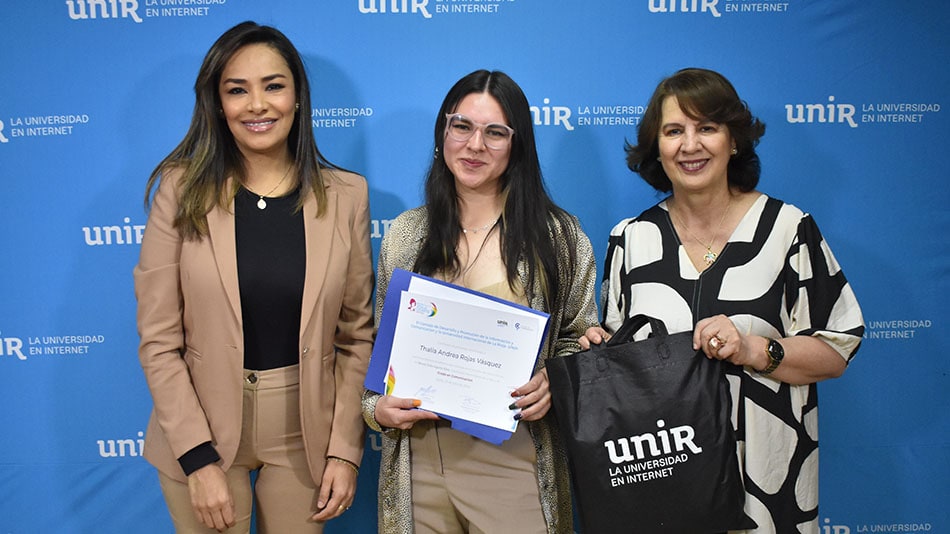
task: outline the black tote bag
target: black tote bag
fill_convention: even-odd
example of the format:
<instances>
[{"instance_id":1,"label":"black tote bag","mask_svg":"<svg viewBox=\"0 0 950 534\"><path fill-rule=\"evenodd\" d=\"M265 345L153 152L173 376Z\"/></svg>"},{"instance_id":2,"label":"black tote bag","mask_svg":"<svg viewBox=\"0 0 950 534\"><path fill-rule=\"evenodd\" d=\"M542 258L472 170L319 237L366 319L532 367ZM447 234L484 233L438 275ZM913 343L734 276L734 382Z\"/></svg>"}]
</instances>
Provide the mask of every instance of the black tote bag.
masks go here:
<instances>
[{"instance_id":1,"label":"black tote bag","mask_svg":"<svg viewBox=\"0 0 950 534\"><path fill-rule=\"evenodd\" d=\"M553 407L568 455L576 506L584 534L621 533L711 533L751 528L757 525L743 513L744 492L738 468L735 435L730 421L731 397L720 363L692 349L692 332L669 335L663 321L640 315L628 319L608 343L547 362ZM652 329L651 337L634 343L633 335L648 323Z\"/></svg>"}]
</instances>

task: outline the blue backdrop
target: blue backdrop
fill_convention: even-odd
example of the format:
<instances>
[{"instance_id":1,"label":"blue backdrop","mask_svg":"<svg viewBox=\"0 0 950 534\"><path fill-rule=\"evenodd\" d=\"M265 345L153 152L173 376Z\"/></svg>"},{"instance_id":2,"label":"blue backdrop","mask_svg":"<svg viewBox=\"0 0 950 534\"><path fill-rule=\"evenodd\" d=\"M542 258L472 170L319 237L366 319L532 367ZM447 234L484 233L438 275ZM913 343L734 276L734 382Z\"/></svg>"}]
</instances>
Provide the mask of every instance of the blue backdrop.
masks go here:
<instances>
[{"instance_id":1,"label":"blue backdrop","mask_svg":"<svg viewBox=\"0 0 950 534\"><path fill-rule=\"evenodd\" d=\"M505 70L523 87L534 108L542 167L555 200L579 217L602 261L610 226L658 201L656 194L625 168L622 144L633 136L655 83L683 66L702 66L725 73L769 129L758 150L763 162L762 190L814 214L861 302L868 325L865 343L843 378L821 384L821 534L909 531L950 533L950 364L939 343L947 333L950 268L950 175L942 162L949 149L947 112L950 4L939 0L427 0L5 0L0 7L0 378L0 533L171 531L154 470L139 455L151 401L138 363L132 274L146 217L142 204L144 181L157 162L182 138L191 115L195 75L204 53L222 31L247 18L279 27L296 43L307 63L314 92L313 123L320 148L333 162L366 175L370 185L374 251L394 216L420 203L422 178L432 154L431 131L441 99L456 79L480 67ZM357 504L329 532L374 532L379 435L369 434Z\"/></svg>"}]
</instances>

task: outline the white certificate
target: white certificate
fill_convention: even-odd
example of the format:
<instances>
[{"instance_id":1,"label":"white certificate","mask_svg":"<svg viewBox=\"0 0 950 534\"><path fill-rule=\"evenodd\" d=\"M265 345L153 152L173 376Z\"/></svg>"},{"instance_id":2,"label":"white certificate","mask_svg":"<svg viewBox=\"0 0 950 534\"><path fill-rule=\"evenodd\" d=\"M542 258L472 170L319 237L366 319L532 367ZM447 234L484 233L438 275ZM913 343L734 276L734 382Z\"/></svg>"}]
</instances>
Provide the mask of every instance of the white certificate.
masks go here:
<instances>
[{"instance_id":1,"label":"white certificate","mask_svg":"<svg viewBox=\"0 0 950 534\"><path fill-rule=\"evenodd\" d=\"M443 285L422 286L428 293L401 291L398 310L384 386L385 393L399 397L416 398L422 400L422 408L450 418L457 418L513 433L517 425L509 406L512 401L511 392L531 378L544 331L546 318L501 302Z\"/></svg>"}]
</instances>

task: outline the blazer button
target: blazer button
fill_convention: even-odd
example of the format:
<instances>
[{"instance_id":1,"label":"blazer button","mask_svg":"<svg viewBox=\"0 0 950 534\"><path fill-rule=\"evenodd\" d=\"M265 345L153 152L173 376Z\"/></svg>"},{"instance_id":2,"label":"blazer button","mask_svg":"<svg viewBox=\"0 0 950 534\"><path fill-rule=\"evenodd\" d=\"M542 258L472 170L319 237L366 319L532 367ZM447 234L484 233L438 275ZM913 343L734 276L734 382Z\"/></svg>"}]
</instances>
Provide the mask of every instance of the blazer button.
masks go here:
<instances>
[{"instance_id":1,"label":"blazer button","mask_svg":"<svg viewBox=\"0 0 950 534\"><path fill-rule=\"evenodd\" d=\"M254 384L258 381L258 377L256 373L250 373L246 378L247 383L252 384Z\"/></svg>"}]
</instances>

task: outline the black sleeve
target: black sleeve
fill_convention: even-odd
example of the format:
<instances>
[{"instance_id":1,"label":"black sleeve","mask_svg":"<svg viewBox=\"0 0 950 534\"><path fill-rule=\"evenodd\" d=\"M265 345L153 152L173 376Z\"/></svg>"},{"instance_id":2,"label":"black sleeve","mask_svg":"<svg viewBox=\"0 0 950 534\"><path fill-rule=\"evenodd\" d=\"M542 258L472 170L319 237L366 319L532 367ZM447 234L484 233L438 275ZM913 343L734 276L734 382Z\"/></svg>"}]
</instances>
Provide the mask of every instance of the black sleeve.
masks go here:
<instances>
[{"instance_id":1,"label":"black sleeve","mask_svg":"<svg viewBox=\"0 0 950 534\"><path fill-rule=\"evenodd\" d=\"M178 460L186 476L203 467L212 463L219 461L220 457L213 446L210 441L200 444L184 454Z\"/></svg>"}]
</instances>

